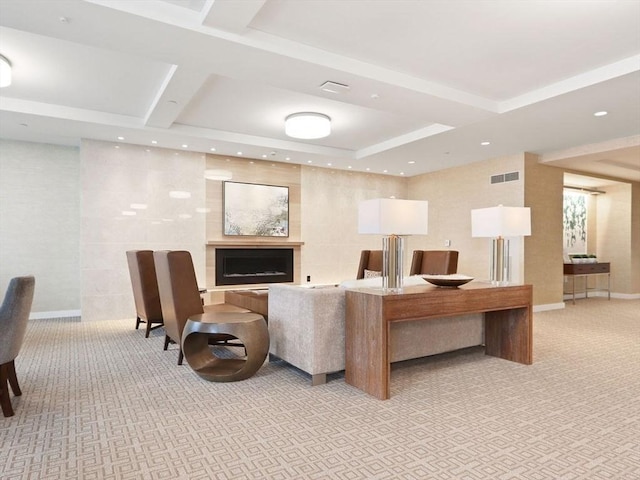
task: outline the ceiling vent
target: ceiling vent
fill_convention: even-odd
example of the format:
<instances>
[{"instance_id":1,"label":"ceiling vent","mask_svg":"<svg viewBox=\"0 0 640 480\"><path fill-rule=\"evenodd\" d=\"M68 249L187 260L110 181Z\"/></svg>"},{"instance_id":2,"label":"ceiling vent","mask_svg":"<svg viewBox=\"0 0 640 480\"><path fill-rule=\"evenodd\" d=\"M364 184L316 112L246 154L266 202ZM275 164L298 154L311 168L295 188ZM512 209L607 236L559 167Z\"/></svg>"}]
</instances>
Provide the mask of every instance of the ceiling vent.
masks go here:
<instances>
[{"instance_id":1,"label":"ceiling vent","mask_svg":"<svg viewBox=\"0 0 640 480\"><path fill-rule=\"evenodd\" d=\"M519 180L519 172L515 171L517 172L511 172L502 174L492 175L491 178L491 184L503 183L508 182L515 181Z\"/></svg>"},{"instance_id":2,"label":"ceiling vent","mask_svg":"<svg viewBox=\"0 0 640 480\"><path fill-rule=\"evenodd\" d=\"M326 92L334 93L338 94L343 93L347 93L350 89L349 85L342 84L335 82L329 81L325 81L320 87L320 89Z\"/></svg>"}]
</instances>

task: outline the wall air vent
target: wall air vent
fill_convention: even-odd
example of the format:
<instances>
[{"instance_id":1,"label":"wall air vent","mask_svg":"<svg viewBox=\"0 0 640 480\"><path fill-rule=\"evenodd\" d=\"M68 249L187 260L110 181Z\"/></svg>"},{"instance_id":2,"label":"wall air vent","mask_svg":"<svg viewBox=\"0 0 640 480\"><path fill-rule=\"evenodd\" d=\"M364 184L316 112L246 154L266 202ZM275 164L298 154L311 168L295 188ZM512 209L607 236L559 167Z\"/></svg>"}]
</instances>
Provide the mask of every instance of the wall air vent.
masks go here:
<instances>
[{"instance_id":1,"label":"wall air vent","mask_svg":"<svg viewBox=\"0 0 640 480\"><path fill-rule=\"evenodd\" d=\"M517 172L512 172L501 174L493 175L489 178L491 178L491 184L495 184L500 183L515 181L519 180L519 172L515 171Z\"/></svg>"}]
</instances>

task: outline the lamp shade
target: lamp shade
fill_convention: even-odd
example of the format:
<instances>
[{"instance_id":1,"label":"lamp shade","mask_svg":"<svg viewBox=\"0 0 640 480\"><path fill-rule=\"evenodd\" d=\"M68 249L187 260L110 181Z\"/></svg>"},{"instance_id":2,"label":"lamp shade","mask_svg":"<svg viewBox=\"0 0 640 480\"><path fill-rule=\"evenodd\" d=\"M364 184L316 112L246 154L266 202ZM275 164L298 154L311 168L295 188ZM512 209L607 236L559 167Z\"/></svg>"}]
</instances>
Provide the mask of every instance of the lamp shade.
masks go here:
<instances>
[{"instance_id":1,"label":"lamp shade","mask_svg":"<svg viewBox=\"0 0 640 480\"><path fill-rule=\"evenodd\" d=\"M364 201L359 204L358 232L364 234L401 235L426 235L428 231L428 201L389 199L373 199Z\"/></svg>"},{"instance_id":2,"label":"lamp shade","mask_svg":"<svg viewBox=\"0 0 640 480\"><path fill-rule=\"evenodd\" d=\"M304 139L314 139L326 137L331 133L331 120L329 116L320 113L308 112L293 113L285 118L285 132L289 137Z\"/></svg>"},{"instance_id":3,"label":"lamp shade","mask_svg":"<svg viewBox=\"0 0 640 480\"><path fill-rule=\"evenodd\" d=\"M531 235L530 207L507 207L500 205L499 206L472 210L472 237L503 237L526 236Z\"/></svg>"}]
</instances>

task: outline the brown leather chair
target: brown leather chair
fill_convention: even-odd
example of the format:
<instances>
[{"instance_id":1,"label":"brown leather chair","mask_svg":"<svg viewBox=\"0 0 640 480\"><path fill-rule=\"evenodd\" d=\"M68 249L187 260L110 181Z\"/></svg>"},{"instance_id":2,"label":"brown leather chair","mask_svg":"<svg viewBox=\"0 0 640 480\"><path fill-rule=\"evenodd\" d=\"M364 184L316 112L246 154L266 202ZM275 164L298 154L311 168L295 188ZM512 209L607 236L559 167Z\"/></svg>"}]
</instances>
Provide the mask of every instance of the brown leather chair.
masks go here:
<instances>
[{"instance_id":1,"label":"brown leather chair","mask_svg":"<svg viewBox=\"0 0 640 480\"><path fill-rule=\"evenodd\" d=\"M381 273L383 268L383 250L363 250L361 253L360 261L356 278L359 279L365 278L365 270L373 271Z\"/></svg>"},{"instance_id":2,"label":"brown leather chair","mask_svg":"<svg viewBox=\"0 0 640 480\"><path fill-rule=\"evenodd\" d=\"M146 323L146 327L145 338L148 338L151 331L157 328L162 327L164 323L160 301L155 267L152 250L133 250L126 252L127 259L132 286L137 317L135 329L139 328L140 323Z\"/></svg>"},{"instance_id":3,"label":"brown leather chair","mask_svg":"<svg viewBox=\"0 0 640 480\"><path fill-rule=\"evenodd\" d=\"M183 355L181 344L183 330L189 317L207 312L249 312L249 310L232 305L224 304L209 305L203 306L190 251L154 251L153 255L156 271L161 305L166 333L164 347L164 351L172 341L180 347L178 365L182 365ZM241 343L229 343L237 337L224 334L210 336L209 344L244 347Z\"/></svg>"},{"instance_id":4,"label":"brown leather chair","mask_svg":"<svg viewBox=\"0 0 640 480\"><path fill-rule=\"evenodd\" d=\"M457 271L458 257L458 251L448 250L414 250L412 260L410 271L410 275L426 274L435 275L442 275L455 274Z\"/></svg>"}]
</instances>

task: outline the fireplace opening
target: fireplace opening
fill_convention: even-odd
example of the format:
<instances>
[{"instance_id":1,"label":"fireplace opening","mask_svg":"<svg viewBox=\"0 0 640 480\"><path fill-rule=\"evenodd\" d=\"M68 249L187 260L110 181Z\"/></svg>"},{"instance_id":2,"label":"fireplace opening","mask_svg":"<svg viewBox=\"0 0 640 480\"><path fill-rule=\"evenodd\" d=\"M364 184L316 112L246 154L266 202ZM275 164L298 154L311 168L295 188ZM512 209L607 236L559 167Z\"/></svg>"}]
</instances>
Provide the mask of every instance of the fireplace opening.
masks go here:
<instances>
[{"instance_id":1,"label":"fireplace opening","mask_svg":"<svg viewBox=\"0 0 640 480\"><path fill-rule=\"evenodd\" d=\"M234 285L268 283L276 283L293 282L294 271L293 264L293 248L276 248L272 249L264 248L257 249L253 248L246 249L242 248L217 248L215 253L216 269L216 285Z\"/></svg>"}]
</instances>

